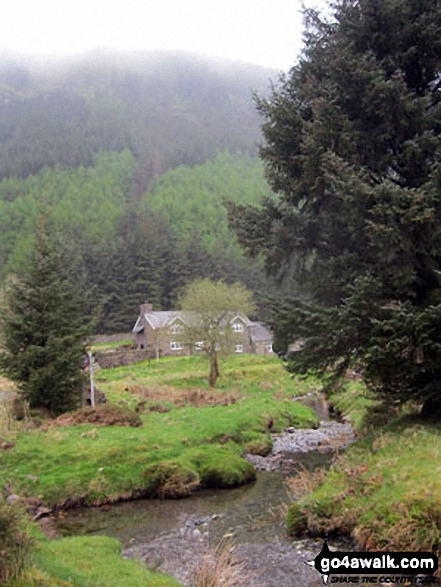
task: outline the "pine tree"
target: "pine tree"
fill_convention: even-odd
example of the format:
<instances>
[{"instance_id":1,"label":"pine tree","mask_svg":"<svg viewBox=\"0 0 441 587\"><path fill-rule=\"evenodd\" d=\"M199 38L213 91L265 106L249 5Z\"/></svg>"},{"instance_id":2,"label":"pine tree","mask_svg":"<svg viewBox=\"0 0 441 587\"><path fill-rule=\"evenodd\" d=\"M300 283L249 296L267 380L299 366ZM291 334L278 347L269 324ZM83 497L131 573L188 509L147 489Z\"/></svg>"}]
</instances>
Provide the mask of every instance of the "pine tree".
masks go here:
<instances>
[{"instance_id":1,"label":"pine tree","mask_svg":"<svg viewBox=\"0 0 441 587\"><path fill-rule=\"evenodd\" d=\"M24 398L34 408L45 408L55 415L78 407L81 400L83 377L81 367L87 336L91 334L92 320L86 314L87 301L79 284L78 276L70 265L71 260L61 251L42 219L37 230L35 246L20 275L11 280L6 292L6 300L0 315L4 351L0 355L1 365L8 377L15 381Z\"/></svg>"},{"instance_id":2,"label":"pine tree","mask_svg":"<svg viewBox=\"0 0 441 587\"><path fill-rule=\"evenodd\" d=\"M301 291L296 299L284 300L273 308L273 323L280 347L286 348L296 339L302 339L302 350L291 354L291 370L341 374L351 365L363 370L368 385L391 404L416 399L432 407L441 402L441 296L440 281L441 259L441 3L436 0L340 0L333 4L333 18L326 22L314 11L306 11L305 47L300 60L267 99L258 99L258 108L264 117L263 132L266 142L261 151L270 184L278 196L266 201L262 209L237 208L229 214L243 244L253 253L263 251L268 270L285 277L294 277Z\"/></svg>"}]
</instances>

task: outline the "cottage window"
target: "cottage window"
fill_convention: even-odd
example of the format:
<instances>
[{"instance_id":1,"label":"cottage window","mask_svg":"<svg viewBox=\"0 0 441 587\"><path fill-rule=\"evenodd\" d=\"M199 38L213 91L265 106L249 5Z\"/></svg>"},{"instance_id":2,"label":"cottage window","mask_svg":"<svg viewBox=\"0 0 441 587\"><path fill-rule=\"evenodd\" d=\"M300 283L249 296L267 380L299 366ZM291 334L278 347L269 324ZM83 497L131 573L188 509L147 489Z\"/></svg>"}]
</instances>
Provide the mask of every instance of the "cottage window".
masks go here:
<instances>
[{"instance_id":1,"label":"cottage window","mask_svg":"<svg viewBox=\"0 0 441 587\"><path fill-rule=\"evenodd\" d=\"M272 344L268 344L267 343L266 348L267 353L272 353L273 351Z\"/></svg>"},{"instance_id":2,"label":"cottage window","mask_svg":"<svg viewBox=\"0 0 441 587\"><path fill-rule=\"evenodd\" d=\"M170 327L170 331L173 335L174 334L182 333L184 328L182 324L176 323L178 324L172 324Z\"/></svg>"},{"instance_id":3,"label":"cottage window","mask_svg":"<svg viewBox=\"0 0 441 587\"><path fill-rule=\"evenodd\" d=\"M170 342L170 348L172 351L176 351L184 349L183 348L183 346L181 342L177 341L174 341Z\"/></svg>"},{"instance_id":4,"label":"cottage window","mask_svg":"<svg viewBox=\"0 0 441 587\"><path fill-rule=\"evenodd\" d=\"M235 352L238 353L243 353L243 344L236 344L235 347Z\"/></svg>"},{"instance_id":5,"label":"cottage window","mask_svg":"<svg viewBox=\"0 0 441 587\"><path fill-rule=\"evenodd\" d=\"M243 324L240 322L234 322L232 325L232 331L236 333L243 332Z\"/></svg>"},{"instance_id":6,"label":"cottage window","mask_svg":"<svg viewBox=\"0 0 441 587\"><path fill-rule=\"evenodd\" d=\"M194 347L196 351L200 351L204 349L204 343L203 341L199 341L195 343Z\"/></svg>"}]
</instances>

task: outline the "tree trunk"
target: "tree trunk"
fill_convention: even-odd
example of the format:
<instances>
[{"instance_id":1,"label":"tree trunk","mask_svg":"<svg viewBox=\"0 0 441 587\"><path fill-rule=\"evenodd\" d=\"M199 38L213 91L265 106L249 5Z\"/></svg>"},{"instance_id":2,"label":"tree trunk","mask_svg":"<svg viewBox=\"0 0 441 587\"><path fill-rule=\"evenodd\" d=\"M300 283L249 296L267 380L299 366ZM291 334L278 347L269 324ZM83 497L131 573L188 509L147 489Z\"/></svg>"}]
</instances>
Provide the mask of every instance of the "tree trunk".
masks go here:
<instances>
[{"instance_id":1,"label":"tree trunk","mask_svg":"<svg viewBox=\"0 0 441 587\"><path fill-rule=\"evenodd\" d=\"M216 378L220 377L220 374L218 365L218 361L217 352L214 357L215 364L215 368Z\"/></svg>"},{"instance_id":2,"label":"tree trunk","mask_svg":"<svg viewBox=\"0 0 441 587\"><path fill-rule=\"evenodd\" d=\"M219 376L219 371L217 362L217 358L216 354L210 356L210 370L209 381L210 387L211 387L215 388L217 379Z\"/></svg>"}]
</instances>

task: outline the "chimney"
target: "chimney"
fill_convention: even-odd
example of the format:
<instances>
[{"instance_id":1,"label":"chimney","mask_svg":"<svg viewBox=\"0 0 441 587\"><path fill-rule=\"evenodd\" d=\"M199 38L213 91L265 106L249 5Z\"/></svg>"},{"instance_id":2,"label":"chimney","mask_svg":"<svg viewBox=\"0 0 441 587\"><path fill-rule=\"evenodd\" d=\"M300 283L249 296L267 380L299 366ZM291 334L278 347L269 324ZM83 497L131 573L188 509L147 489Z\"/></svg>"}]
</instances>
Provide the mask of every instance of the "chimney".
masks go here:
<instances>
[{"instance_id":1,"label":"chimney","mask_svg":"<svg viewBox=\"0 0 441 587\"><path fill-rule=\"evenodd\" d=\"M140 305L140 312L142 316L153 311L153 305L150 303L146 302Z\"/></svg>"}]
</instances>

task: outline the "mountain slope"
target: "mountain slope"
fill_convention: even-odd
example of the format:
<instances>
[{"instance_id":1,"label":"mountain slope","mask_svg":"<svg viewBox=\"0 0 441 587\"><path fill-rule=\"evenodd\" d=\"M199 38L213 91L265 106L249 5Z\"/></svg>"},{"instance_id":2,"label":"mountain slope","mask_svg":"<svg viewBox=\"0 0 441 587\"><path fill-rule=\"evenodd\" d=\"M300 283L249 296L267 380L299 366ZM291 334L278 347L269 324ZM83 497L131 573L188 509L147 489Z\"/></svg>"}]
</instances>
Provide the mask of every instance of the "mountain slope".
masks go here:
<instances>
[{"instance_id":1,"label":"mountain slope","mask_svg":"<svg viewBox=\"0 0 441 587\"><path fill-rule=\"evenodd\" d=\"M196 165L224 150L232 152L238 150L255 153L259 135L259 122L252 99L252 90L265 91L274 72L254 66L231 62L217 62L185 54L161 53L138 53L126 54L95 52L74 61L25 64L12 60L0 59L0 178L11 176L25 177L37 173L43 166L60 164L71 167L92 166L94 153L101 150L118 151L128 148L137 160L136 182L138 194L142 194L153 177L179 165Z\"/></svg>"},{"instance_id":2,"label":"mountain slope","mask_svg":"<svg viewBox=\"0 0 441 587\"><path fill-rule=\"evenodd\" d=\"M228 229L227 214L222 204L224 197L238 203L256 204L268 191L260 161L244 153L221 153L215 158L193 168L182 166L156 178L141 200L133 195L133 176L136 171L136 162L129 150L118 153L103 152L94 156L94 165L88 168L46 167L37 174L24 178L7 178L0 182L0 279L20 268L20 264L33 245L34 229L42 213L60 236L60 246L67 247L73 260L79 264L89 290L94 292L93 307L100 312L99 331L127 330L136 315L139 304L148 299L159 309L169 309L175 306L180 292L187 283L199 277L242 281L255 291L265 289L267 283L258 261L252 263L245 258L234 236Z\"/></svg>"}]
</instances>

